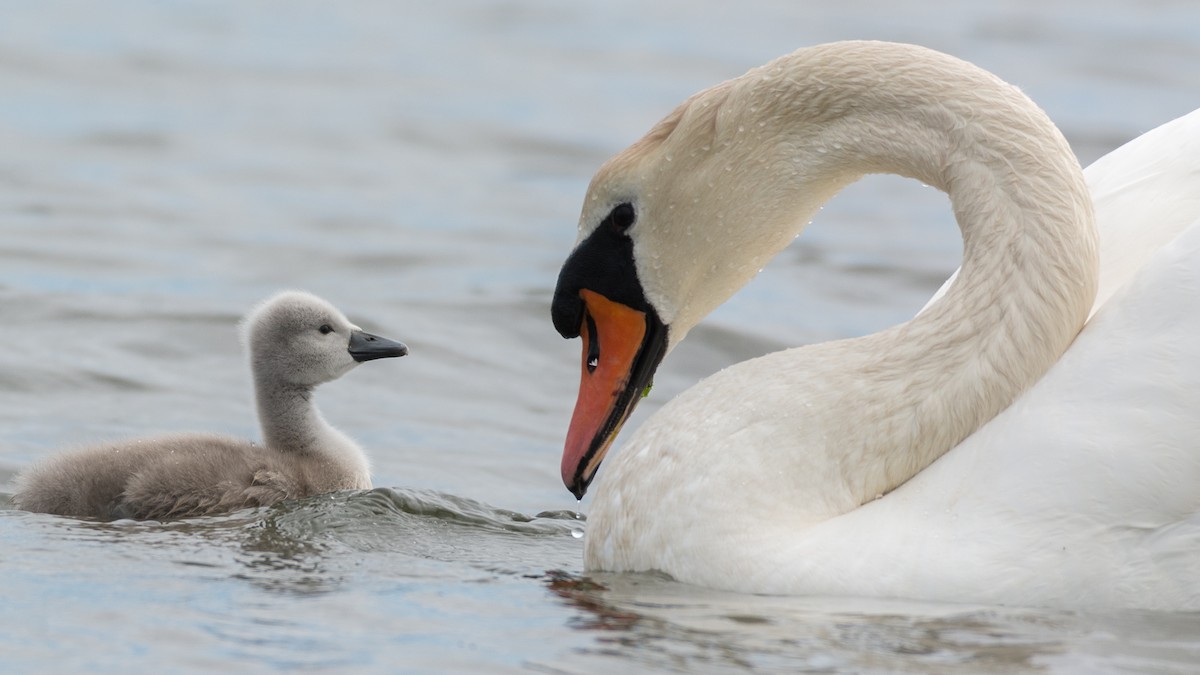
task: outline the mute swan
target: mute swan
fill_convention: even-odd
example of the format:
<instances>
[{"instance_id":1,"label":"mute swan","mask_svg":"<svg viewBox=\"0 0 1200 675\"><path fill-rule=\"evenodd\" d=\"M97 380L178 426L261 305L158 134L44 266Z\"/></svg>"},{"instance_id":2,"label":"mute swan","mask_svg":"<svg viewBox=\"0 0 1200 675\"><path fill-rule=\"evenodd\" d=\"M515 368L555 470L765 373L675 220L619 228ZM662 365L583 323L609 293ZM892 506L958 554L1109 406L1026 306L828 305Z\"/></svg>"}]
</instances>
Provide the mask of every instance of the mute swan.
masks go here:
<instances>
[{"instance_id":1,"label":"mute swan","mask_svg":"<svg viewBox=\"0 0 1200 675\"><path fill-rule=\"evenodd\" d=\"M1098 245L1091 195L1067 143L1046 116L1017 89L967 63L925 48L853 41L803 49L691 97L640 140L599 169L584 201L576 246L561 269L552 307L554 326L566 338L583 337L580 391L561 460L564 484L580 498L664 355L704 316L734 293L801 230L823 202L863 174L890 171L947 191L964 238L963 265L953 282L914 319L873 335L781 351L732 366L693 386L650 417L609 461L593 496L584 559L588 570L665 572L680 581L742 592L886 596L933 600L1076 607L1200 608L1200 252L1200 111L1152 132L1096 163L1088 173L1103 230Z\"/></svg>"},{"instance_id":2,"label":"mute swan","mask_svg":"<svg viewBox=\"0 0 1200 675\"><path fill-rule=\"evenodd\" d=\"M313 388L342 376L363 361L407 355L405 344L363 332L328 302L308 293L291 291L277 294L247 313L242 325L250 356L264 445L215 434L174 434L95 446L52 457L18 476L14 504L24 510L98 519L166 519L215 514L343 489L370 489L368 458L355 442L326 423L312 401Z\"/></svg>"}]
</instances>

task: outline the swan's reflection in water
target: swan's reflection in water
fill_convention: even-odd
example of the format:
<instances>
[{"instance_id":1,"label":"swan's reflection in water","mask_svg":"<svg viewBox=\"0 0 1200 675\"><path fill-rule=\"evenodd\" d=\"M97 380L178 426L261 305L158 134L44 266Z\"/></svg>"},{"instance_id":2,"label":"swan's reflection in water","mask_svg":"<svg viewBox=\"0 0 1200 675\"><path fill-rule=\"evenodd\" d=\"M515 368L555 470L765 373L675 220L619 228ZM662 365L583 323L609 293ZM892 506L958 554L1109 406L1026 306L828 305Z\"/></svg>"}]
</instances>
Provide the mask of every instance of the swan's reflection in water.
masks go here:
<instances>
[{"instance_id":1,"label":"swan's reflection in water","mask_svg":"<svg viewBox=\"0 0 1200 675\"><path fill-rule=\"evenodd\" d=\"M753 596L716 592L680 584L658 575L613 575L579 576L557 571L548 573L544 582L549 591L577 611L570 625L580 631L595 632L594 646L576 655L584 663L595 665L610 659L631 660L640 667L701 670L784 669L794 672L951 672L968 666L972 672L1019 672L1049 668L1063 651L1062 634L1078 635L1079 617L1042 611L862 599Z\"/></svg>"}]
</instances>

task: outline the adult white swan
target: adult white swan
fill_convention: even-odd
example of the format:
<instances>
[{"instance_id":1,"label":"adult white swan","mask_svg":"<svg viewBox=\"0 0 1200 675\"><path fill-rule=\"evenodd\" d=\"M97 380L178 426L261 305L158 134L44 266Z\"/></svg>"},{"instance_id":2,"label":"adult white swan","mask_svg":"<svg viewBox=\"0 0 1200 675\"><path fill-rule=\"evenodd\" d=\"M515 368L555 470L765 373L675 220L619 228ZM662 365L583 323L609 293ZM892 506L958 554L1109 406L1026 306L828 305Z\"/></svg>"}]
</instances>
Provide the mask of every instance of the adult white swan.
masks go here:
<instances>
[{"instance_id":1,"label":"adult white swan","mask_svg":"<svg viewBox=\"0 0 1200 675\"><path fill-rule=\"evenodd\" d=\"M1179 120L1098 162L1090 176L1103 226L1098 255L1092 197L1067 143L1046 116L1017 89L965 62L920 47L854 41L803 49L694 96L596 174L584 202L577 245L561 271L553 303L554 326L566 337L583 336L582 385L563 454L562 475L569 490L582 497L614 437L663 357L700 319L733 294L802 229L823 202L863 174L890 171L947 191L964 237L963 265L954 282L915 319L873 335L782 351L730 367L689 389L652 416L608 463L591 507L585 554L589 570L661 570L684 582L750 592L847 594L1042 605L1200 608L1200 225L1200 114ZM1099 283L1101 307L1089 320Z\"/></svg>"}]
</instances>

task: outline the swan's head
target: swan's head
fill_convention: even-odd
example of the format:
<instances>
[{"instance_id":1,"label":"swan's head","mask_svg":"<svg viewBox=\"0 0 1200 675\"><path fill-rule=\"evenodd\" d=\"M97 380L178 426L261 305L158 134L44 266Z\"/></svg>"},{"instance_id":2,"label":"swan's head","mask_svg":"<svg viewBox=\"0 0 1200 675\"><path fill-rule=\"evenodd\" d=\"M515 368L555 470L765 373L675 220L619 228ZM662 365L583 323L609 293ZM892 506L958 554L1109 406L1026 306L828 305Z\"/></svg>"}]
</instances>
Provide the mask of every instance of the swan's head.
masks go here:
<instances>
[{"instance_id":1,"label":"swan's head","mask_svg":"<svg viewBox=\"0 0 1200 675\"><path fill-rule=\"evenodd\" d=\"M777 64L772 64L695 95L656 126L648 135L606 163L593 178L584 203L576 246L560 271L552 307L554 326L566 338L583 337L583 358L579 396L566 440L561 469L565 485L577 496L583 496L610 444L648 386L661 360L699 321L750 280L769 259L791 241L823 201L855 177L834 169L824 150L820 115L830 115L829 109L782 103L760 84L782 72Z\"/></svg>"},{"instance_id":2,"label":"swan's head","mask_svg":"<svg viewBox=\"0 0 1200 675\"><path fill-rule=\"evenodd\" d=\"M243 338L247 345L256 379L305 388L310 388L338 378L362 362L376 359L403 356L409 352L403 343L367 333L353 324L336 308L321 298L301 291L286 291L273 296L248 313L242 324Z\"/></svg>"}]
</instances>

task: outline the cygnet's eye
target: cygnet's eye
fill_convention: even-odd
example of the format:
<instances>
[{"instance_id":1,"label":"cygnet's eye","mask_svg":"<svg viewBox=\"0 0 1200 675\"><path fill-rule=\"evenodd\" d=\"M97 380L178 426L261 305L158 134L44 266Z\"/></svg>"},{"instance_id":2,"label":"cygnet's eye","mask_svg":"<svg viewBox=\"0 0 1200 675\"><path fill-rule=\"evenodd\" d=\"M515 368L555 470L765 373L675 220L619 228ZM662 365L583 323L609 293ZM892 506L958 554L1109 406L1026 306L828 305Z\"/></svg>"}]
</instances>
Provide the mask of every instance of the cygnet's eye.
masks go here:
<instances>
[{"instance_id":1,"label":"cygnet's eye","mask_svg":"<svg viewBox=\"0 0 1200 675\"><path fill-rule=\"evenodd\" d=\"M328 334L334 331L333 327L328 324L324 324L320 326L319 331L323 334Z\"/></svg>"}]
</instances>

